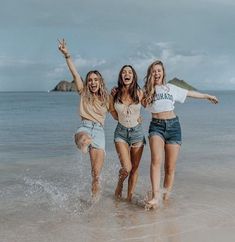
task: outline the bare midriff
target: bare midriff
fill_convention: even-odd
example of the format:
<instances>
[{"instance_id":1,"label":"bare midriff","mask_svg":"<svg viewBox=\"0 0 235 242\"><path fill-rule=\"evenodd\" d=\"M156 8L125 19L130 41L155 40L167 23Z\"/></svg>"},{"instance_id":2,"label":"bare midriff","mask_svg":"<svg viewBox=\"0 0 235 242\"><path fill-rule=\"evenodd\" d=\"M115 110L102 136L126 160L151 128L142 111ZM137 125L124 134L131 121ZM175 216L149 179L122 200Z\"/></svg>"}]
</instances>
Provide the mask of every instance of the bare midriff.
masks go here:
<instances>
[{"instance_id":1,"label":"bare midriff","mask_svg":"<svg viewBox=\"0 0 235 242\"><path fill-rule=\"evenodd\" d=\"M175 111L165 111L167 112L153 113L152 114L152 118L161 119L171 119L176 117L175 113L173 112Z\"/></svg>"}]
</instances>

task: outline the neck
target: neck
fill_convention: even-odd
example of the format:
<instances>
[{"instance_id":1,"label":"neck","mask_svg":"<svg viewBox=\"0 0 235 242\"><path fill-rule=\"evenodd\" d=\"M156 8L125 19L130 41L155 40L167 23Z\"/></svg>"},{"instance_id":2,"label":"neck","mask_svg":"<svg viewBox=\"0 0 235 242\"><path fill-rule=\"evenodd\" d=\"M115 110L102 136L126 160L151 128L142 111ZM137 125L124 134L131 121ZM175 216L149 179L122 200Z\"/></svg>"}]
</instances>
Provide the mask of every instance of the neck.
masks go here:
<instances>
[{"instance_id":1,"label":"neck","mask_svg":"<svg viewBox=\"0 0 235 242\"><path fill-rule=\"evenodd\" d=\"M125 94L129 94L129 85L125 86L123 88L123 93Z\"/></svg>"}]
</instances>

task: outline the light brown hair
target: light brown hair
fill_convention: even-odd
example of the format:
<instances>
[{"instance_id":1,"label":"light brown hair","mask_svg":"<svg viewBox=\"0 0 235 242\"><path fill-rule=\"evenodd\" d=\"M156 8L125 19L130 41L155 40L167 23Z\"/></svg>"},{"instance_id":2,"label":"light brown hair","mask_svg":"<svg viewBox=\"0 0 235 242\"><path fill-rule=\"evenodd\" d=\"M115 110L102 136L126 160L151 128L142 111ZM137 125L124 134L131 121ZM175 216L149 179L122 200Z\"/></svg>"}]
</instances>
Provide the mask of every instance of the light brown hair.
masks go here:
<instances>
[{"instance_id":1,"label":"light brown hair","mask_svg":"<svg viewBox=\"0 0 235 242\"><path fill-rule=\"evenodd\" d=\"M104 80L102 76L99 71L95 70L92 70L87 73L84 85L84 96L88 101L89 102L93 103L95 101L100 101L103 106L108 105L108 103L109 97L108 92L106 88ZM88 82L91 74L96 74L98 78L100 86L98 91L97 95L93 95L95 94L91 92L88 86Z\"/></svg>"},{"instance_id":2,"label":"light brown hair","mask_svg":"<svg viewBox=\"0 0 235 242\"><path fill-rule=\"evenodd\" d=\"M163 83L161 84L165 85L166 84L165 77L166 77L165 70L163 63L159 60L157 60L150 64L147 70L147 73L145 77L144 93L143 102L144 104L149 105L152 103L155 95L155 86L152 77L152 70L155 65L160 65L162 67L163 71Z\"/></svg>"}]
</instances>

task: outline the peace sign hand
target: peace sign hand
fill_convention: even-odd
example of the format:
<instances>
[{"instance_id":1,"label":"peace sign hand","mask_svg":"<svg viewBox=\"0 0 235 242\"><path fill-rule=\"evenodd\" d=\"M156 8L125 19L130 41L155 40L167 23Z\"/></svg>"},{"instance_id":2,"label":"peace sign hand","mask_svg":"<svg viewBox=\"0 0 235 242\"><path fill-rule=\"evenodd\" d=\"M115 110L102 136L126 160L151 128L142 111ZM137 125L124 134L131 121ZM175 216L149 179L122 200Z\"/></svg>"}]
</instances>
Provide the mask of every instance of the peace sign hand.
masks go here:
<instances>
[{"instance_id":1,"label":"peace sign hand","mask_svg":"<svg viewBox=\"0 0 235 242\"><path fill-rule=\"evenodd\" d=\"M58 39L59 44L58 48L62 53L63 54L66 56L67 54L68 56L68 48L66 47L66 43L64 38L61 40Z\"/></svg>"}]
</instances>

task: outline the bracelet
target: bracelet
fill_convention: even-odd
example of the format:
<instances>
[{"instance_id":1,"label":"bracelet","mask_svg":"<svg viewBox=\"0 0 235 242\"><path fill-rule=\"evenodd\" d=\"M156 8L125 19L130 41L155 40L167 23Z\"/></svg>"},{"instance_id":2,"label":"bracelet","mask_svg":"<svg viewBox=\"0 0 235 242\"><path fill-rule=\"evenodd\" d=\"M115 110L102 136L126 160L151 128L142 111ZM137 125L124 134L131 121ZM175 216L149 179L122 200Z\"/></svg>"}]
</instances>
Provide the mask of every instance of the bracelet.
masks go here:
<instances>
[{"instance_id":1,"label":"bracelet","mask_svg":"<svg viewBox=\"0 0 235 242\"><path fill-rule=\"evenodd\" d=\"M65 54L64 57L67 59L71 57L69 54Z\"/></svg>"}]
</instances>

